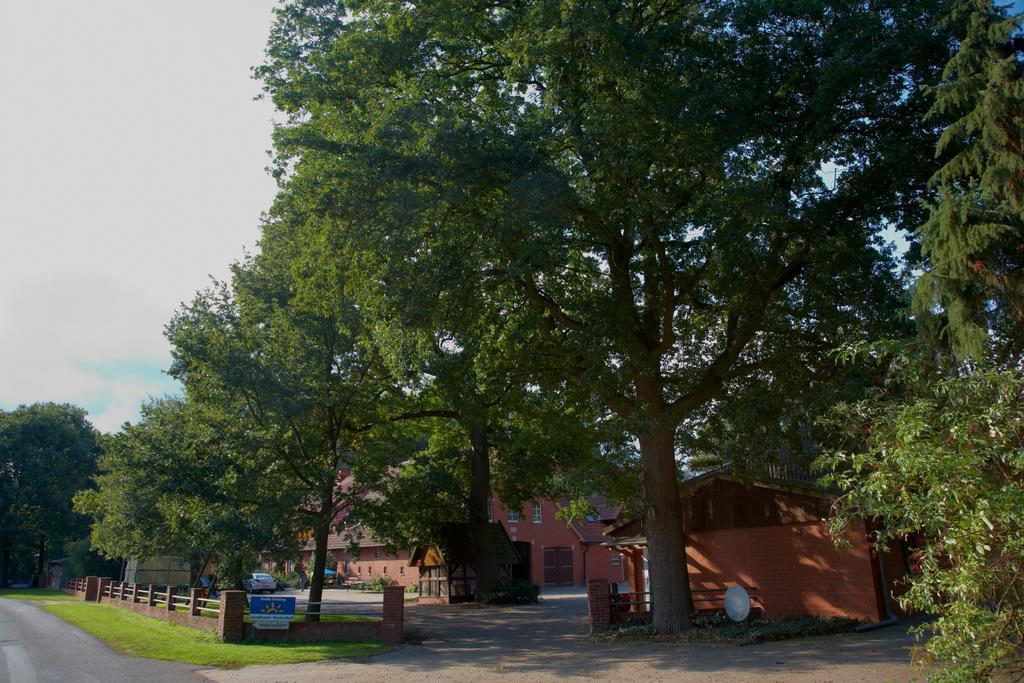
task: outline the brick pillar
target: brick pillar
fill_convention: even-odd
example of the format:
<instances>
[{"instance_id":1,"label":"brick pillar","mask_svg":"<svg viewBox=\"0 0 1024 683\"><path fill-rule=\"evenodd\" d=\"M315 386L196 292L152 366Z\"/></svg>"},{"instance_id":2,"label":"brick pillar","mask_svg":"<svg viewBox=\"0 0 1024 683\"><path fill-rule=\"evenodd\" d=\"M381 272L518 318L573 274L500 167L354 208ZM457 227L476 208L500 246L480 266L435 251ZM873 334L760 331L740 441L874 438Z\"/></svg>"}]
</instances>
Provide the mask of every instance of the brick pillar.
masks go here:
<instances>
[{"instance_id":1,"label":"brick pillar","mask_svg":"<svg viewBox=\"0 0 1024 683\"><path fill-rule=\"evenodd\" d=\"M607 627L610 623L610 598L609 587L607 579L590 579L587 584L588 606L591 623L591 632L593 633Z\"/></svg>"},{"instance_id":2,"label":"brick pillar","mask_svg":"<svg viewBox=\"0 0 1024 683\"><path fill-rule=\"evenodd\" d=\"M100 577L94 576L88 576L85 580L85 591L84 600L87 602L96 602L100 587Z\"/></svg>"},{"instance_id":3,"label":"brick pillar","mask_svg":"<svg viewBox=\"0 0 1024 683\"><path fill-rule=\"evenodd\" d=\"M166 590L167 594L167 598L166 609L169 613L174 611L174 603L175 587L167 584Z\"/></svg>"},{"instance_id":4,"label":"brick pillar","mask_svg":"<svg viewBox=\"0 0 1024 683\"><path fill-rule=\"evenodd\" d=\"M111 579L106 577L99 578L99 585L98 592L96 598L96 602L102 602L103 598L105 597L104 593L107 591L109 586L111 586Z\"/></svg>"},{"instance_id":5,"label":"brick pillar","mask_svg":"<svg viewBox=\"0 0 1024 683\"><path fill-rule=\"evenodd\" d=\"M199 598L202 594L202 589L196 588L192 588L189 590L190 608L190 614L193 616L201 616L201 612L199 609Z\"/></svg>"},{"instance_id":6,"label":"brick pillar","mask_svg":"<svg viewBox=\"0 0 1024 683\"><path fill-rule=\"evenodd\" d=\"M148 584L148 605L153 608L156 604L156 586L153 584Z\"/></svg>"},{"instance_id":7,"label":"brick pillar","mask_svg":"<svg viewBox=\"0 0 1024 683\"><path fill-rule=\"evenodd\" d=\"M246 603L245 591L226 590L220 592L220 609L218 619L218 638L224 642L239 642L245 639L245 630L244 615Z\"/></svg>"},{"instance_id":8,"label":"brick pillar","mask_svg":"<svg viewBox=\"0 0 1024 683\"><path fill-rule=\"evenodd\" d=\"M402 642L404 623L404 605L405 591L403 586L388 586L383 589L383 610L382 619L378 632L381 640L387 643L397 644Z\"/></svg>"}]
</instances>

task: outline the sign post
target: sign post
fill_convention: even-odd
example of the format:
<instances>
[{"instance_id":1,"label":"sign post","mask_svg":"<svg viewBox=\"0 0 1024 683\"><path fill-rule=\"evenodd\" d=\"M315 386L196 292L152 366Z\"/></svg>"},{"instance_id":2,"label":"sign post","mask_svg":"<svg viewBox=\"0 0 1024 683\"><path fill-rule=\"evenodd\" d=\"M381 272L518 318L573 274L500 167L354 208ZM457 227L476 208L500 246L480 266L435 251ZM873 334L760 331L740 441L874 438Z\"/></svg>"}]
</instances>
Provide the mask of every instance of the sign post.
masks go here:
<instances>
[{"instance_id":1,"label":"sign post","mask_svg":"<svg viewBox=\"0 0 1024 683\"><path fill-rule=\"evenodd\" d=\"M254 628L270 630L287 630L295 615L296 602L295 597L259 597L253 596L250 600L250 620Z\"/></svg>"}]
</instances>

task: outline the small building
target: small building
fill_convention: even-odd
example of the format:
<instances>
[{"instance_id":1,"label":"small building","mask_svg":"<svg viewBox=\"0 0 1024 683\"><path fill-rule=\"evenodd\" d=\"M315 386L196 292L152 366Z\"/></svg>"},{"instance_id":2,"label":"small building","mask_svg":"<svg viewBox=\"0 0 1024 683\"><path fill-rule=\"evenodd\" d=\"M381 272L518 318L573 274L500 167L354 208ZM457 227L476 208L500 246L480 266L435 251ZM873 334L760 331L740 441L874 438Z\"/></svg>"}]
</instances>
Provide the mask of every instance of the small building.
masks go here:
<instances>
[{"instance_id":1,"label":"small building","mask_svg":"<svg viewBox=\"0 0 1024 683\"><path fill-rule=\"evenodd\" d=\"M441 538L434 544L420 546L414 549L409 564L418 569L420 604L452 604L475 600L476 584L469 524L463 523L454 523L446 526L441 533ZM509 578L513 577L513 568L523 562L501 523L489 524L498 559L499 576Z\"/></svg>"},{"instance_id":2,"label":"small building","mask_svg":"<svg viewBox=\"0 0 1024 683\"><path fill-rule=\"evenodd\" d=\"M329 535L327 545L328 551L327 568L336 571L338 579L343 582L368 582L384 576L393 584L405 587L417 584L419 577L415 570L409 568L410 550L404 549L392 549L363 530L357 528ZM299 558L307 573L312 571L314 543L309 539L300 552ZM289 563L288 571L295 570L294 563Z\"/></svg>"},{"instance_id":3,"label":"small building","mask_svg":"<svg viewBox=\"0 0 1024 683\"><path fill-rule=\"evenodd\" d=\"M909 572L905 549L893 548L879 556L872 545L870 525L858 519L844 536L849 547L837 547L829 533L826 520L834 495L810 481L765 477L746 480L735 476L727 467L688 480L680 486L690 585L697 611L719 611L724 590L733 584L748 588L754 607L770 618L800 615L843 616L867 622L883 621L897 609L893 597L900 592L900 579ZM605 546L623 553L627 559L627 573L632 592L647 593L646 542L641 519L623 520L607 528ZM656 604L656 594L649 597Z\"/></svg>"}]
</instances>

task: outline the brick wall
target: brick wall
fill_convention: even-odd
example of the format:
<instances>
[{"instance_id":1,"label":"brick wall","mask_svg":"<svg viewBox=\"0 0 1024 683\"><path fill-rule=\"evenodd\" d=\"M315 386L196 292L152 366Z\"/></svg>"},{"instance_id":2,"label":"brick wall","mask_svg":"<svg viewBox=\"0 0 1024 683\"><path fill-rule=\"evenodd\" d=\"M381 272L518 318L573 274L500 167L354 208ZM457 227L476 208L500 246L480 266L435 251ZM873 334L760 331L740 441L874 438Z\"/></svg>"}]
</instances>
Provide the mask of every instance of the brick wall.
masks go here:
<instances>
[{"instance_id":1,"label":"brick wall","mask_svg":"<svg viewBox=\"0 0 1024 683\"><path fill-rule=\"evenodd\" d=\"M245 624L245 637L263 641L292 642L310 642L334 640L350 642L369 641L380 641L392 644L402 643L404 624L404 589L399 586L384 588L382 620L376 621L342 622L315 622L293 621L287 630L263 630L254 628L251 624Z\"/></svg>"},{"instance_id":2,"label":"brick wall","mask_svg":"<svg viewBox=\"0 0 1024 683\"><path fill-rule=\"evenodd\" d=\"M872 565L873 561L863 523L855 523L847 536L853 547L846 549L836 548L823 521L797 524L707 531L688 534L688 563L693 589L712 588L735 583L756 589L755 595L767 618L806 614L829 616L847 616L869 622L882 619Z\"/></svg>"},{"instance_id":3,"label":"brick wall","mask_svg":"<svg viewBox=\"0 0 1024 683\"><path fill-rule=\"evenodd\" d=\"M401 550L396 553L386 553L383 547L372 546L361 549L357 559L349 549L335 549L331 551L336 561L328 566L338 572L340 576L355 580L370 581L384 574L396 585L404 587L418 584L418 568L409 566L410 550ZM304 550L300 557L308 572L312 565L312 550Z\"/></svg>"},{"instance_id":4,"label":"brick wall","mask_svg":"<svg viewBox=\"0 0 1024 683\"><path fill-rule=\"evenodd\" d=\"M570 548L572 553L573 585L582 586L590 579L602 578L615 583L627 580L624 562L620 561L618 553L594 543L585 552L581 538L554 514L559 510L555 501L540 501L541 519L539 523L533 521L533 503L528 502L520 509L518 522L509 521L509 510L496 498L491 501L492 520L504 524L511 540L530 544L530 568L531 580L539 586L545 586L544 567L544 548ZM587 566L584 571L584 558Z\"/></svg>"}]
</instances>

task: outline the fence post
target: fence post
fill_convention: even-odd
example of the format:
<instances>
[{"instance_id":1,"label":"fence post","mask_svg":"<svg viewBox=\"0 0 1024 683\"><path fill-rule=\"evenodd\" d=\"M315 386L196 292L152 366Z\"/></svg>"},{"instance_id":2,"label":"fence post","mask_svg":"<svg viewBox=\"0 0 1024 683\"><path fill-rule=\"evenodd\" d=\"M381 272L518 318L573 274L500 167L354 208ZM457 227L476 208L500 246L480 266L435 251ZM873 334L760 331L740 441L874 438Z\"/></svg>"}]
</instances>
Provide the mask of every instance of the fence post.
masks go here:
<instances>
[{"instance_id":1,"label":"fence post","mask_svg":"<svg viewBox=\"0 0 1024 683\"><path fill-rule=\"evenodd\" d=\"M245 628L244 617L246 602L245 591L226 590L220 592L220 608L218 618L218 638L224 642L239 642L245 639Z\"/></svg>"},{"instance_id":2,"label":"fence post","mask_svg":"<svg viewBox=\"0 0 1024 683\"><path fill-rule=\"evenodd\" d=\"M98 592L96 598L96 602L102 602L106 591L110 590L111 583L111 579L108 577L102 577L99 579L99 583Z\"/></svg>"},{"instance_id":3,"label":"fence post","mask_svg":"<svg viewBox=\"0 0 1024 683\"><path fill-rule=\"evenodd\" d=\"M405 591L403 586L388 586L383 589L383 600L382 619L379 629L380 639L385 642L397 644L402 642L404 623L404 603Z\"/></svg>"},{"instance_id":4,"label":"fence post","mask_svg":"<svg viewBox=\"0 0 1024 683\"><path fill-rule=\"evenodd\" d=\"M611 614L609 586L607 579L590 579L587 583L588 606L591 623L591 632L593 633L607 627L610 623Z\"/></svg>"},{"instance_id":5,"label":"fence post","mask_svg":"<svg viewBox=\"0 0 1024 683\"><path fill-rule=\"evenodd\" d=\"M167 585L166 590L167 595L167 599L166 608L168 612L173 612L175 608L174 603L175 588L171 585Z\"/></svg>"},{"instance_id":6,"label":"fence post","mask_svg":"<svg viewBox=\"0 0 1024 683\"><path fill-rule=\"evenodd\" d=\"M151 608L156 606L156 596L155 585L151 583L152 584L148 584L148 604Z\"/></svg>"},{"instance_id":7,"label":"fence post","mask_svg":"<svg viewBox=\"0 0 1024 683\"><path fill-rule=\"evenodd\" d=\"M85 590L84 601L89 602L96 602L100 587L100 577L94 576L88 576L85 580Z\"/></svg>"},{"instance_id":8,"label":"fence post","mask_svg":"<svg viewBox=\"0 0 1024 683\"><path fill-rule=\"evenodd\" d=\"M140 602L139 597L139 584L133 584L132 591L132 604L136 604Z\"/></svg>"},{"instance_id":9,"label":"fence post","mask_svg":"<svg viewBox=\"0 0 1024 683\"><path fill-rule=\"evenodd\" d=\"M201 616L201 612L199 609L199 598L203 590L196 588L192 588L189 590L190 610L190 614L193 616Z\"/></svg>"}]
</instances>

